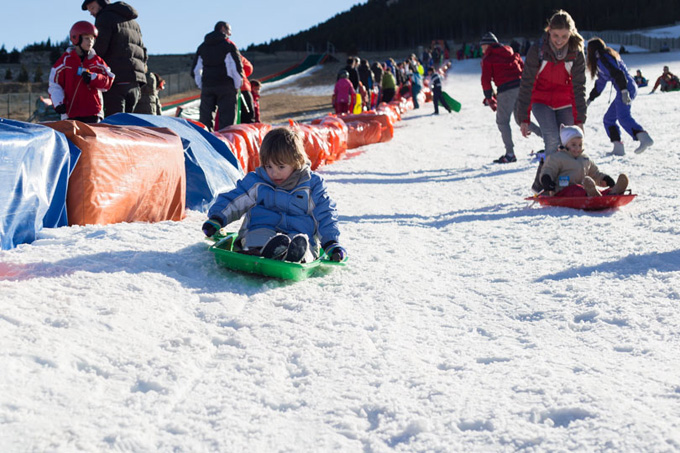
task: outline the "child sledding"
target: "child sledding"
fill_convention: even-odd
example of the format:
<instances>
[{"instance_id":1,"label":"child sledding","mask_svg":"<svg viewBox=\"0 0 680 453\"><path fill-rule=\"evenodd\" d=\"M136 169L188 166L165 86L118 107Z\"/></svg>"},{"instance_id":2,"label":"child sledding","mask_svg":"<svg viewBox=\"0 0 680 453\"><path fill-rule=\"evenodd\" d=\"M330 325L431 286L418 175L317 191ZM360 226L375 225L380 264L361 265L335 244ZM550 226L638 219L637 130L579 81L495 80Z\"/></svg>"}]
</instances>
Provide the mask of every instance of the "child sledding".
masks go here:
<instances>
[{"instance_id":1,"label":"child sledding","mask_svg":"<svg viewBox=\"0 0 680 453\"><path fill-rule=\"evenodd\" d=\"M220 264L234 269L282 278L301 279L306 277L320 261L339 263L346 261L347 252L339 243L339 231L335 204L329 196L323 179L311 170L301 137L293 130L286 128L274 128L263 139L260 151L260 160L262 165L239 181L236 188L228 192L220 194L208 213L209 218L202 226L204 234L209 237L215 236L221 228L244 217L241 228L237 235L229 235L212 247ZM281 267L301 270L290 273L280 272Z\"/></svg>"},{"instance_id":2,"label":"child sledding","mask_svg":"<svg viewBox=\"0 0 680 453\"><path fill-rule=\"evenodd\" d=\"M624 195L628 185L628 177L624 174L620 174L615 182L609 175L600 171L596 164L584 153L583 132L579 126L560 126L560 137L562 145L557 152L549 156L541 169L540 178L543 190L538 196L526 199L537 201L543 205L559 206L590 210L605 209L624 205L631 201L636 195Z\"/></svg>"}]
</instances>

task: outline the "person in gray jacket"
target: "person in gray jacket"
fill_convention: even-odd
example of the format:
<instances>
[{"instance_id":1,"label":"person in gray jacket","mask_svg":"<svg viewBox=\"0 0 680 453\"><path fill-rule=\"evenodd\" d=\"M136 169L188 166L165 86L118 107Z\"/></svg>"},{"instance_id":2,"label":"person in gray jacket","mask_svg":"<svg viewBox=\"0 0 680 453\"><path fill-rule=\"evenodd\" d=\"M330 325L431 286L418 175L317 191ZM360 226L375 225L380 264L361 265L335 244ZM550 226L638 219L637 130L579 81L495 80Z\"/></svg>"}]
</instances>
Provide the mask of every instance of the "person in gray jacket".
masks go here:
<instances>
[{"instance_id":1,"label":"person in gray jacket","mask_svg":"<svg viewBox=\"0 0 680 453\"><path fill-rule=\"evenodd\" d=\"M236 46L229 38L231 34L231 25L221 20L215 25L214 30L206 35L203 42L197 49L192 68L192 75L201 93L199 119L211 132L214 127L215 114L218 110L218 131L236 123L238 103L238 91L242 84L244 75L241 56Z\"/></svg>"}]
</instances>

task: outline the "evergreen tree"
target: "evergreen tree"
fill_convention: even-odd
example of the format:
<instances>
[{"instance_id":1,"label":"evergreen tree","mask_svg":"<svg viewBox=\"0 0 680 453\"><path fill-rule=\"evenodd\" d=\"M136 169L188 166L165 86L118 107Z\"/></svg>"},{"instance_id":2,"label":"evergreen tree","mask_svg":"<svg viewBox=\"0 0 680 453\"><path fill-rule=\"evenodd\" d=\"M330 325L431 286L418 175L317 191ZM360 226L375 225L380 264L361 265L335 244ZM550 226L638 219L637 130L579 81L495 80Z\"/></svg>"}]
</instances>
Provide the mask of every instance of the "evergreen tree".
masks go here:
<instances>
[{"instance_id":1,"label":"evergreen tree","mask_svg":"<svg viewBox=\"0 0 680 453\"><path fill-rule=\"evenodd\" d=\"M7 68L5 74L5 80L10 81L13 79L13 75L11 69L9 68Z\"/></svg>"},{"instance_id":2,"label":"evergreen tree","mask_svg":"<svg viewBox=\"0 0 680 453\"><path fill-rule=\"evenodd\" d=\"M5 63L7 63L9 60L9 56L4 44L3 44L1 48L0 49L0 64Z\"/></svg>"},{"instance_id":3,"label":"evergreen tree","mask_svg":"<svg viewBox=\"0 0 680 453\"><path fill-rule=\"evenodd\" d=\"M37 66L36 71L34 75L34 82L38 83L41 82L42 82L43 75L43 71L42 66Z\"/></svg>"},{"instance_id":4,"label":"evergreen tree","mask_svg":"<svg viewBox=\"0 0 680 453\"><path fill-rule=\"evenodd\" d=\"M21 57L21 53L15 48L10 52L9 57L9 63L20 63Z\"/></svg>"},{"instance_id":5,"label":"evergreen tree","mask_svg":"<svg viewBox=\"0 0 680 453\"><path fill-rule=\"evenodd\" d=\"M29 76L28 71L25 65L22 65L21 68L19 75L17 79L18 82L25 83L29 82Z\"/></svg>"}]
</instances>

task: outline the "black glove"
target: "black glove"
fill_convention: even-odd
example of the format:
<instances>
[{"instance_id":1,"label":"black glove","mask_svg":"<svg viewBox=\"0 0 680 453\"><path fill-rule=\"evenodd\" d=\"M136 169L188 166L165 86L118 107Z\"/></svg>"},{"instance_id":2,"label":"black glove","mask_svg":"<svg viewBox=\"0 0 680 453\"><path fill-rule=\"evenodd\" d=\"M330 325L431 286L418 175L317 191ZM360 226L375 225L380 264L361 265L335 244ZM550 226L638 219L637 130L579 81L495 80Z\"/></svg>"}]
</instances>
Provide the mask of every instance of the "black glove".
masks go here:
<instances>
[{"instance_id":1,"label":"black glove","mask_svg":"<svg viewBox=\"0 0 680 453\"><path fill-rule=\"evenodd\" d=\"M65 105L66 104L62 104L58 105L54 108L56 112L57 113L61 115L61 114L65 114L67 113L67 109Z\"/></svg>"},{"instance_id":2,"label":"black glove","mask_svg":"<svg viewBox=\"0 0 680 453\"><path fill-rule=\"evenodd\" d=\"M202 230L207 237L211 237L220 230L222 226L218 218L212 217L203 224Z\"/></svg>"},{"instance_id":3,"label":"black glove","mask_svg":"<svg viewBox=\"0 0 680 453\"><path fill-rule=\"evenodd\" d=\"M612 187L615 185L615 181L608 175L606 175L602 178L603 180L603 181L608 187Z\"/></svg>"},{"instance_id":4,"label":"black glove","mask_svg":"<svg viewBox=\"0 0 680 453\"><path fill-rule=\"evenodd\" d=\"M550 176L546 174L544 174L541 178L541 183L543 187L546 192L553 191L555 191L555 185Z\"/></svg>"},{"instance_id":5,"label":"black glove","mask_svg":"<svg viewBox=\"0 0 680 453\"><path fill-rule=\"evenodd\" d=\"M82 78L85 83L85 84L89 85L90 82L92 78L92 74L88 71L83 71L81 75Z\"/></svg>"},{"instance_id":6,"label":"black glove","mask_svg":"<svg viewBox=\"0 0 680 453\"><path fill-rule=\"evenodd\" d=\"M324 252L329 256L331 261L340 262L344 260L347 256L347 251L335 241L330 241L323 245Z\"/></svg>"}]
</instances>

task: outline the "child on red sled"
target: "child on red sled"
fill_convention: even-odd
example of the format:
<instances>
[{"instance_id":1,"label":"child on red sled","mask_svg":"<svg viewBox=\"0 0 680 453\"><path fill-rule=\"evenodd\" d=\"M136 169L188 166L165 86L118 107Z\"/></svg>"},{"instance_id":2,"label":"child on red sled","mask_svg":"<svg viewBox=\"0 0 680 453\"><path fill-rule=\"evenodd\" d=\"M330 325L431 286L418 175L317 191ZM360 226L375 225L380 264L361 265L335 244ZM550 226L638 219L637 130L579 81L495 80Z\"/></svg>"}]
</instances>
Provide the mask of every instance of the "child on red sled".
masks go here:
<instances>
[{"instance_id":1,"label":"child on red sled","mask_svg":"<svg viewBox=\"0 0 680 453\"><path fill-rule=\"evenodd\" d=\"M628 177L624 174L620 174L616 182L609 176L599 170L597 166L583 151L583 133L580 127L560 125L560 137L562 145L557 152L548 157L541 171L541 180L544 190L544 195L563 197L573 197L615 195L623 194L628 185ZM609 187L601 191L598 187Z\"/></svg>"}]
</instances>

